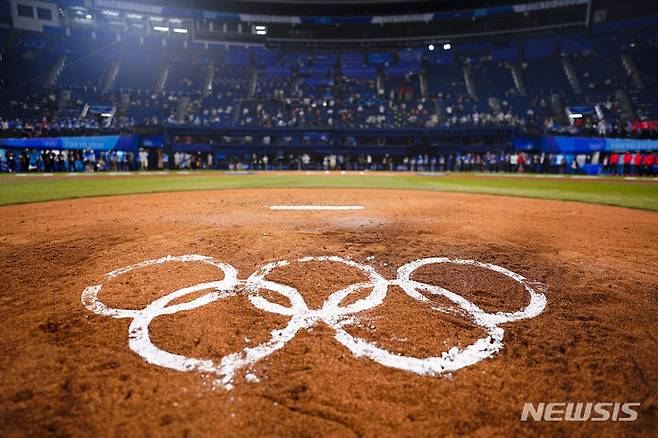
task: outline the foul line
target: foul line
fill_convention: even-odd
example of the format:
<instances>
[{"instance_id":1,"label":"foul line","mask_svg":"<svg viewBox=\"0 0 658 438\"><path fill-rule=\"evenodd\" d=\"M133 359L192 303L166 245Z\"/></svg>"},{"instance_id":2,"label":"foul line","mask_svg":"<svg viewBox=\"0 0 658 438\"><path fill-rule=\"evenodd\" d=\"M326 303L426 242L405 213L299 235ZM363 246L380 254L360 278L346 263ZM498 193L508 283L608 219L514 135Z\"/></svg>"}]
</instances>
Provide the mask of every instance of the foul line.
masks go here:
<instances>
[{"instance_id":1,"label":"foul line","mask_svg":"<svg viewBox=\"0 0 658 438\"><path fill-rule=\"evenodd\" d=\"M268 207L272 210L361 210L365 208L362 206L354 205L276 205Z\"/></svg>"}]
</instances>

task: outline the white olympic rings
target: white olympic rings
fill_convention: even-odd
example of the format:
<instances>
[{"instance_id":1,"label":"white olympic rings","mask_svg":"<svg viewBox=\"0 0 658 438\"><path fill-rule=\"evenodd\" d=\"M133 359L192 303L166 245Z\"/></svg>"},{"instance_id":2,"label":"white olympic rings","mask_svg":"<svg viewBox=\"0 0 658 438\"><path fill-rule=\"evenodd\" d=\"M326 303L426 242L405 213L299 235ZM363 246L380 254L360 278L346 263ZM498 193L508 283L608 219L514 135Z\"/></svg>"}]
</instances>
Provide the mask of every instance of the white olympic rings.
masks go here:
<instances>
[{"instance_id":1,"label":"white olympic rings","mask_svg":"<svg viewBox=\"0 0 658 438\"><path fill-rule=\"evenodd\" d=\"M98 296L103 284L87 287L82 294L81 301L89 310L100 315L132 319L129 329L129 347L149 363L180 371L196 371L217 376L220 384L230 390L235 375L239 370L254 364L282 348L301 330L310 328L321 322L335 329L335 339L347 348L357 357L366 357L382 365L423 375L436 375L457 370L492 356L501 349L504 330L498 325L534 317L541 313L547 304L542 284L530 282L520 275L496 265L470 260L442 258L425 258L408 263L398 269L396 280L387 280L369 266L336 256L305 257L295 261L300 263L311 262L336 262L361 270L369 280L353 284L330 295L319 309L310 309L297 288L267 280L266 276L276 269L291 264L284 260L267 264L244 280L238 279L236 269L229 264L216 262L213 258L199 255L185 255L149 260L110 272L104 277L111 279L140 268L171 262L200 262L219 268L224 274L223 280L203 283L180 289L154 301L141 310L111 308L102 303ZM454 347L438 356L426 358L409 357L392 353L371 342L353 336L344 329L355 323L353 315L376 307L384 302L389 286L398 286L410 297L423 303L434 304L421 291L447 299L472 318L474 324L482 328L487 334L462 350ZM223 357L218 363L211 360L190 358L165 351L153 344L149 334L149 324L157 317L194 309L235 295L245 291L252 305L260 310L291 317L285 328L272 331L270 340L263 343ZM493 271L508 277L522 285L530 296L530 303L519 311L508 313L487 313L460 295L438 286L422 283L411 279L412 273L423 265L446 264L473 266ZM262 289L278 293L290 301L289 307L268 300L259 293ZM349 296L365 288L373 288L367 296L344 306L340 305ZM210 291L190 301L172 305L171 301L206 290ZM433 310L447 311L435 305Z\"/></svg>"}]
</instances>

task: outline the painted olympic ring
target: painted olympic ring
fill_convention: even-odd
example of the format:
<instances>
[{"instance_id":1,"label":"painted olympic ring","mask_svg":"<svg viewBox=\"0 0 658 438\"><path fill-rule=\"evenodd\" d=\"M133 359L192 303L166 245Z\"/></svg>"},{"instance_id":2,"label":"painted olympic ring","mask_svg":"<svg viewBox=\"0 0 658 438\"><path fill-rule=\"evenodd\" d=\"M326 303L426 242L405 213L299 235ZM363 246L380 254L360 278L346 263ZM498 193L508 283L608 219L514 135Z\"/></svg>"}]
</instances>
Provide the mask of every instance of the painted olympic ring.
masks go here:
<instances>
[{"instance_id":1,"label":"painted olympic ring","mask_svg":"<svg viewBox=\"0 0 658 438\"><path fill-rule=\"evenodd\" d=\"M266 276L276 269L291 264L285 260L267 264L244 280L238 279L236 269L229 264L216 262L213 258L199 255L169 256L132 265L106 274L106 279L111 279L140 268L171 262L201 262L218 268L224 275L223 280L203 283L180 289L154 301L141 310L111 308L102 303L98 297L102 284L87 287L82 294L81 301L89 310L100 315L132 319L129 329L129 347L149 363L180 371L196 371L217 376L218 383L230 390L235 375L239 370L252 365L282 348L301 330L310 328L321 322L335 329L335 339L347 348L357 357L366 357L382 365L423 375L435 375L460 369L492 356L501 350L504 330L498 325L537 316L545 309L546 301L543 284L529 282L520 275L496 265L470 260L439 258L425 258L408 263L398 269L396 280L387 280L369 266L336 256L305 257L295 261L300 263L313 262L336 262L358 269L366 275L367 281L354 284L331 294L319 309L310 309L296 288L267 280ZM454 347L436 357L418 358L399 355L388 351L371 342L350 335L345 329L355 323L355 313L372 309L383 303L389 286L398 286L411 298L431 305L432 309L443 312L449 311L435 304L420 291L444 298L455 304L461 313L469 315L475 324L485 331L487 336L462 349ZM270 340L263 343L223 357L219 362L187 357L164 351L152 343L149 334L149 324L157 317L194 309L235 295L246 291L249 302L259 310L290 317L287 327L272 331ZM473 266L493 271L508 277L522 285L530 296L530 304L516 312L487 313L460 295L438 286L422 283L411 279L412 274L420 267L434 264L448 264ZM289 299L290 307L271 302L260 294L260 290L269 290ZM344 306L340 305L347 297L363 289L372 289L367 296ZM171 301L206 290L210 291L188 302L171 305Z\"/></svg>"}]
</instances>

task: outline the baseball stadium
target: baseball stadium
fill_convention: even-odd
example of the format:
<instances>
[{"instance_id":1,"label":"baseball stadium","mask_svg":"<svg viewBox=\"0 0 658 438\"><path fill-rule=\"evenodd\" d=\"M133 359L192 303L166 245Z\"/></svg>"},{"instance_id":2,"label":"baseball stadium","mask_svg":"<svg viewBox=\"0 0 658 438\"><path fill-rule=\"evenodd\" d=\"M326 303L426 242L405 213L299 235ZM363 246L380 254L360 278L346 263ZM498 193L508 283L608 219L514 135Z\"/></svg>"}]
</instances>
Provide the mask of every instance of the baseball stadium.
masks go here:
<instances>
[{"instance_id":1,"label":"baseball stadium","mask_svg":"<svg viewBox=\"0 0 658 438\"><path fill-rule=\"evenodd\" d=\"M549 436L656 437L658 423L658 1L649 0L0 0L0 382L0 437L228 437Z\"/></svg>"}]
</instances>

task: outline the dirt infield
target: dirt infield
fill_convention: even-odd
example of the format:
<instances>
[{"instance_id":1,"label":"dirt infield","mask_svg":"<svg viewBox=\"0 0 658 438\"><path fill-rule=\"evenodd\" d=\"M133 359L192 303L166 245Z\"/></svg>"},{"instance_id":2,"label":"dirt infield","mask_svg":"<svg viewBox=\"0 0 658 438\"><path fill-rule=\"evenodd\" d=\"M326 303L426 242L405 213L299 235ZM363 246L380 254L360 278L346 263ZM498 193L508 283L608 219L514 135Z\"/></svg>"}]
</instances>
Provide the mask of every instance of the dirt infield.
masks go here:
<instances>
[{"instance_id":1,"label":"dirt infield","mask_svg":"<svg viewBox=\"0 0 658 438\"><path fill-rule=\"evenodd\" d=\"M175 193L87 199L1 207L0 281L2 342L0 369L2 376L0 427L2 435L198 436L275 435L289 436L416 435L653 435L658 427L658 213L565 202L415 191L336 189L272 189ZM98 298L108 307L140 310L176 290L225 278L221 269L198 260L162 262L105 278L111 271L148 260L192 254L204 255L234 266L241 281L278 259L291 261L266 275L267 280L296 288L309 309L320 309L333 293L370 278L356 267L329 260L297 261L308 256L336 256L371 267L389 283L382 304L359 312L344 327L345 333L398 355L425 358L487 338L486 330L458 309L454 301L421 290L427 302L414 299L393 281L400 266L429 256L472 260L501 266L545 287L546 308L535 317L499 324L505 330L502 349L492 357L441 375L424 375L383 365L367 357L358 357L336 339L336 328L319 320L300 330L281 348L237 371L227 390L212 373L184 372L148 363L128 345L130 320L94 314L80 302L83 289L103 283ZM273 331L284 329L292 317L258 308L244 290L190 310L156 316L150 324L150 340L161 349L184 357L214 360L269 341ZM445 264L422 265L410 279L450 290L489 313L518 311L531 302L528 292L518 281L480 266ZM641 402L636 422L520 422L524 402ZM272 211L270 205L362 205L362 211ZM260 290L260 297L283 310L294 307L293 300L271 290ZM203 299L208 290L200 289L165 305L182 306ZM372 289L364 286L342 301L343 307L365 300Z\"/></svg>"}]
</instances>

